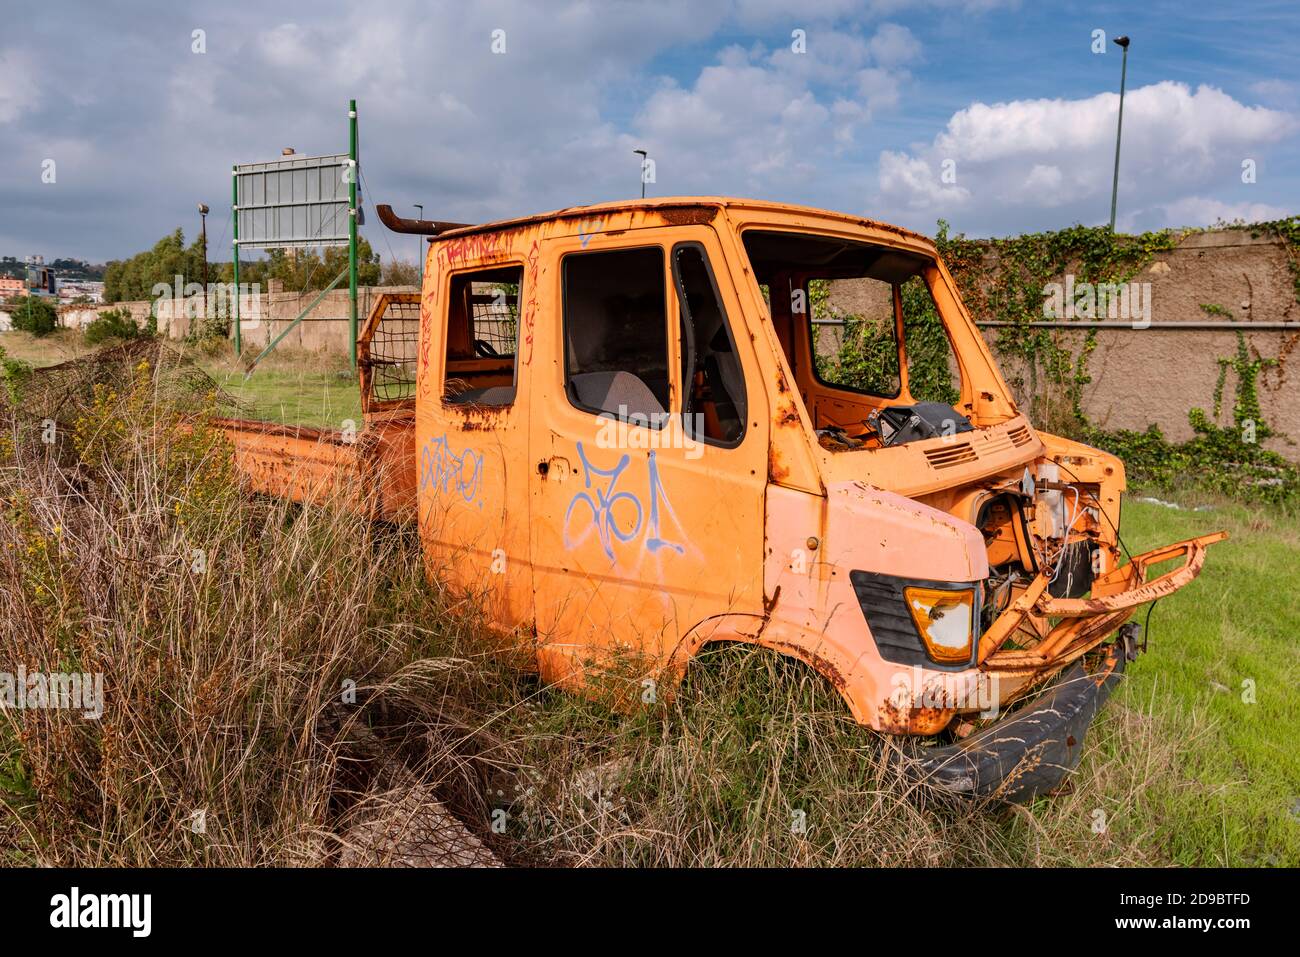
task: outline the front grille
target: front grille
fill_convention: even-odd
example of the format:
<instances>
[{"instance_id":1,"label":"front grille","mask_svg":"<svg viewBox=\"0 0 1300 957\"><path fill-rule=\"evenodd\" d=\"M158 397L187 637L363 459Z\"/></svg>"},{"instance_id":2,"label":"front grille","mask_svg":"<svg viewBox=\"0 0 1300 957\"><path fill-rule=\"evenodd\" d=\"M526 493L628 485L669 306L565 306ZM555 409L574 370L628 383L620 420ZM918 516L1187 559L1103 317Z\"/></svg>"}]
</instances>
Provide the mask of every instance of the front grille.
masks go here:
<instances>
[{"instance_id":1,"label":"front grille","mask_svg":"<svg viewBox=\"0 0 1300 957\"><path fill-rule=\"evenodd\" d=\"M982 456L995 455L1030 444L1034 438L1028 427L1021 425L1007 432L980 432L976 441L963 440L959 442L950 442L938 448L926 449L925 454L928 463L933 469L940 470L978 461Z\"/></svg>"}]
</instances>

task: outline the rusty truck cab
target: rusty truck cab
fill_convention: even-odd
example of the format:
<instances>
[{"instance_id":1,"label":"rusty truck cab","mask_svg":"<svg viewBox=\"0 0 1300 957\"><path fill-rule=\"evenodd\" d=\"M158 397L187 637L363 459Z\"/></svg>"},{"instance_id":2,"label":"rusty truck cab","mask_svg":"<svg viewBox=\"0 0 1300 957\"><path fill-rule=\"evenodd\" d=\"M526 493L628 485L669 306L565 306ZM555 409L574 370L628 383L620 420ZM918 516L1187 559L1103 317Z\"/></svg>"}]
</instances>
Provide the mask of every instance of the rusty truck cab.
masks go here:
<instances>
[{"instance_id":1,"label":"rusty truck cab","mask_svg":"<svg viewBox=\"0 0 1300 957\"><path fill-rule=\"evenodd\" d=\"M383 407L372 395L385 374L386 312L372 315L362 352L369 412L412 417L413 479L419 526L431 572L479 599L491 623L527 646L544 680L577 689L608 673L670 687L707 642L748 642L797 657L832 682L857 720L882 731L953 738L927 755L943 784L980 793L1036 794L1073 767L1086 723L1136 645L1135 634L1103 647L1140 603L1179 588L1195 575L1212 536L1123 562L1118 537L1125 472L1115 457L1035 430L1019 409L930 240L904 230L839 214L755 201L691 198L608 203L482 226L431 229L416 341L405 320L408 391ZM1051 712L1072 715L1036 760L1061 769L1011 787L1005 750L986 741L991 715L1055 680L1070 687L1042 695ZM851 325L871 363L847 377L827 359L811 300L832 279L855 280L860 299ZM921 372L909 359L909 337L923 333L950 358ZM1150 579L1148 568L1176 557L1180 566Z\"/></svg>"}]
</instances>

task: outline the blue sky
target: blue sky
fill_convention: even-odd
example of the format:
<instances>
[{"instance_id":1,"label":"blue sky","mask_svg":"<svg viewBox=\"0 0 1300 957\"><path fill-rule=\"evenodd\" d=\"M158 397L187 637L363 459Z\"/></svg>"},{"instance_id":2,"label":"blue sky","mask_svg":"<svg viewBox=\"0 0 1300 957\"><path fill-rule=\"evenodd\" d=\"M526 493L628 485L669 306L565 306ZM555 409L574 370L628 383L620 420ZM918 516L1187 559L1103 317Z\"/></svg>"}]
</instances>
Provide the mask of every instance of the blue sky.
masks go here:
<instances>
[{"instance_id":1,"label":"blue sky","mask_svg":"<svg viewBox=\"0 0 1300 957\"><path fill-rule=\"evenodd\" d=\"M646 147L657 164L651 195L733 194L824 206L932 232L939 217L970 235L998 235L1107 220L1121 54L1110 38L1131 35L1119 217L1120 228L1205 225L1221 218L1262 219L1300 212L1300 5L1269 0L1208 7L1189 3L1035 3L1010 0L736 0L732 2L414 2L142 2L114 10L88 0L46 4L0 34L0 253L109 259L132 254L178 226L193 234L198 201L209 203L211 243L228 243L229 166L276 157L284 145L309 154L346 148L346 99L359 99L366 200L471 222L632 195L638 189L636 147ZM372 219L365 232L383 255L411 256L412 251ZM505 53L492 52L492 31L505 30ZM1105 54L1090 49L1097 29L1106 33ZM1254 163L1255 183L1241 182L1244 161ZM55 182L41 182L47 160L55 161ZM791 49L794 30L804 31L805 51Z\"/></svg>"}]
</instances>

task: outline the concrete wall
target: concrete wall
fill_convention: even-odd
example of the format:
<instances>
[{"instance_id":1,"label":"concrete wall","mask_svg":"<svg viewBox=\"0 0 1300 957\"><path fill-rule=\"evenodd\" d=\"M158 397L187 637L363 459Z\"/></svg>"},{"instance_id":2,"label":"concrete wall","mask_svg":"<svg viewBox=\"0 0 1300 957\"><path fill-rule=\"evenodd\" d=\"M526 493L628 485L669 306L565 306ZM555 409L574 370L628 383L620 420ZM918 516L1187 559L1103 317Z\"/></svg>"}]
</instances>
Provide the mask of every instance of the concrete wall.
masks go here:
<instances>
[{"instance_id":1,"label":"concrete wall","mask_svg":"<svg viewBox=\"0 0 1300 957\"><path fill-rule=\"evenodd\" d=\"M1186 413L1196 405L1211 414L1220 358L1236 356L1236 331L1160 329L1162 323L1189 321L1226 322L1228 318L1205 314L1202 303L1224 307L1238 321L1260 322L1300 321L1300 309L1288 264L1291 250L1282 242L1235 229L1188 234L1174 249L1159 254L1132 282L1151 283L1151 328L1101 329L1088 368L1094 381L1084 391L1083 408L1093 422L1106 428L1143 430L1154 422L1175 442L1192 437ZM1300 329L1245 333L1252 354L1279 359L1279 367L1263 371L1258 381L1263 417L1275 431L1300 439L1300 383L1290 367L1292 351L1300 341ZM863 304L863 294L854 281L832 283L831 308L850 313ZM1219 424L1230 425L1236 376L1229 369ZM1067 330L1057 334L1059 343L1077 355L1086 333ZM1300 444L1292 445L1283 438L1273 438L1267 446L1300 461ZM1013 360L997 356L1007 379L1029 379ZM991 274L997 267L995 252L981 268ZM986 327L984 336L993 345L998 330ZM1027 405L1023 387L1017 399ZM976 314L977 321L992 317Z\"/></svg>"},{"instance_id":2,"label":"concrete wall","mask_svg":"<svg viewBox=\"0 0 1300 957\"><path fill-rule=\"evenodd\" d=\"M1300 313L1288 264L1288 248L1279 242L1251 239L1248 233L1226 232L1191 234L1175 249L1156 258L1134 281L1151 282L1152 329L1101 330L1088 366L1093 379L1084 396L1084 410L1094 422L1106 428L1143 429L1155 422L1171 440L1184 440L1192 436L1186 412L1196 405L1212 413L1214 388L1220 369L1218 359L1235 356L1238 344L1235 330L1203 331L1160 330L1159 323L1186 320L1228 321L1226 317L1206 315L1202 303L1226 308L1238 322L1300 321ZM1263 418L1277 431L1300 439L1300 392L1289 368L1289 354L1300 339L1300 330L1245 333L1245 340L1252 354L1280 360L1277 368L1264 371L1258 380ZM1230 425L1236 376L1230 369L1224 388L1220 424ZM1268 446L1300 461L1300 447L1275 437ZM1084 335L1076 333L1063 337L1076 354Z\"/></svg>"},{"instance_id":3,"label":"concrete wall","mask_svg":"<svg viewBox=\"0 0 1300 957\"><path fill-rule=\"evenodd\" d=\"M262 348L283 331L319 295L319 291L305 293L285 292L273 281L270 288L256 296L246 295L240 297L241 335L245 347ZM278 347L347 354L349 348L349 298L347 289L334 289L285 338ZM204 304L164 299L157 304L158 330L170 339L184 339L196 322L202 321ZM60 314L61 323L70 328L83 328L105 311L126 308L141 326L147 321L154 306L153 301L132 301L101 305L64 308ZM358 327L363 324L377 299L385 293L419 292L415 286L358 287Z\"/></svg>"}]
</instances>

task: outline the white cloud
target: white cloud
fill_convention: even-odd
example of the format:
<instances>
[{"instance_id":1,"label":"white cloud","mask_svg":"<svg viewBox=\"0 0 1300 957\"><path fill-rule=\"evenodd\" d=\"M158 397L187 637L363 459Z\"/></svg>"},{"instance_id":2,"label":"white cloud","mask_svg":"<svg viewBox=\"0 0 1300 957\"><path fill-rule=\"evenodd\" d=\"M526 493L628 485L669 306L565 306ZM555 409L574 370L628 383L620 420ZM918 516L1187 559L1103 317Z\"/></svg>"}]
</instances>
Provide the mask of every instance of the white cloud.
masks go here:
<instances>
[{"instance_id":1,"label":"white cloud","mask_svg":"<svg viewBox=\"0 0 1300 957\"><path fill-rule=\"evenodd\" d=\"M898 104L900 97L900 88L904 79L902 75L877 67L869 67L857 73L858 89L868 113L884 108L892 108Z\"/></svg>"},{"instance_id":2,"label":"white cloud","mask_svg":"<svg viewBox=\"0 0 1300 957\"><path fill-rule=\"evenodd\" d=\"M1210 226L1218 222L1244 221L1248 223L1274 220L1295 214L1295 209L1287 209L1262 203L1248 202L1227 203L1216 199L1197 196L1183 198L1167 204L1163 208L1167 220L1171 225L1184 226Z\"/></svg>"},{"instance_id":3,"label":"white cloud","mask_svg":"<svg viewBox=\"0 0 1300 957\"><path fill-rule=\"evenodd\" d=\"M1045 205L1052 206L1059 205L1063 198L1061 188L1063 177L1060 168L1054 165L1035 164L1024 181L1024 190L1026 195L1037 197L1039 202Z\"/></svg>"},{"instance_id":4,"label":"white cloud","mask_svg":"<svg viewBox=\"0 0 1300 957\"><path fill-rule=\"evenodd\" d=\"M733 18L740 24L747 27L762 27L788 23L795 27L847 17L861 19L889 16L900 13L919 11L950 12L963 15L978 15L1002 8L1017 8L1021 0L864 0L805 0L795 5L786 0L735 0Z\"/></svg>"},{"instance_id":5,"label":"white cloud","mask_svg":"<svg viewBox=\"0 0 1300 957\"><path fill-rule=\"evenodd\" d=\"M937 177L944 160L955 161L956 184L966 195L967 230L980 231L1105 220L1112 180L1118 95L1107 93L1080 100L1046 99L974 104L954 114L929 144L920 144L907 153L881 153L876 203L886 215L892 210L926 214L912 223L927 228L947 211L954 194L926 176ZM1125 99L1120 195L1126 223L1141 225L1183 198L1239 185L1241 160L1293 135L1300 127L1296 117L1283 111L1242 104L1217 88L1202 85L1194 91L1184 84L1166 81L1132 90Z\"/></svg>"},{"instance_id":6,"label":"white cloud","mask_svg":"<svg viewBox=\"0 0 1300 957\"><path fill-rule=\"evenodd\" d=\"M942 179L942 163L932 167L928 159L887 151L881 154L879 179L882 193L902 202L907 209L927 212L935 208L949 210L966 206L970 198L969 190L954 184L945 184Z\"/></svg>"},{"instance_id":7,"label":"white cloud","mask_svg":"<svg viewBox=\"0 0 1300 957\"><path fill-rule=\"evenodd\" d=\"M869 0L867 7L871 13L879 15L889 15L918 8L927 8L939 11L949 11L964 15L976 15L990 12L1000 8L1016 8L1020 6L1020 0Z\"/></svg>"},{"instance_id":8,"label":"white cloud","mask_svg":"<svg viewBox=\"0 0 1300 957\"><path fill-rule=\"evenodd\" d=\"M869 42L868 47L872 57L876 63L884 67L898 66L913 62L921 53L921 44L907 27L891 23L883 23L877 30Z\"/></svg>"},{"instance_id":9,"label":"white cloud","mask_svg":"<svg viewBox=\"0 0 1300 957\"><path fill-rule=\"evenodd\" d=\"M1295 83L1273 78L1251 83L1250 90L1266 104L1288 109L1300 104L1300 87Z\"/></svg>"},{"instance_id":10,"label":"white cloud","mask_svg":"<svg viewBox=\"0 0 1300 957\"><path fill-rule=\"evenodd\" d=\"M258 36L256 42L262 56L269 65L282 69L299 69L307 67L313 63L310 38L307 30L295 23L285 23L276 26Z\"/></svg>"},{"instance_id":11,"label":"white cloud","mask_svg":"<svg viewBox=\"0 0 1300 957\"><path fill-rule=\"evenodd\" d=\"M650 95L631 125L638 144L651 150L664 192L677 194L714 192L807 197L817 192L808 188L854 143L856 134L880 111L896 107L911 76L902 64L917 60L922 46L906 28L885 22L867 37L841 30L808 31L806 54L795 53L783 46L769 53L764 47L729 47L719 52L716 63L702 69L690 87L666 80ZM819 193L834 204L832 190Z\"/></svg>"},{"instance_id":12,"label":"white cloud","mask_svg":"<svg viewBox=\"0 0 1300 957\"><path fill-rule=\"evenodd\" d=\"M0 123L13 122L37 105L39 89L35 81L38 66L34 58L22 51L10 49L0 52Z\"/></svg>"},{"instance_id":13,"label":"white cloud","mask_svg":"<svg viewBox=\"0 0 1300 957\"><path fill-rule=\"evenodd\" d=\"M697 184L691 191L713 188L739 173L751 183L808 169L803 147L814 151L821 135L830 135L832 113L795 76L751 60L746 52L734 47L724 52L718 64L704 68L690 89L668 83L655 92L633 124L656 159L659 176L672 182ZM673 187L672 192L689 191Z\"/></svg>"}]
</instances>

